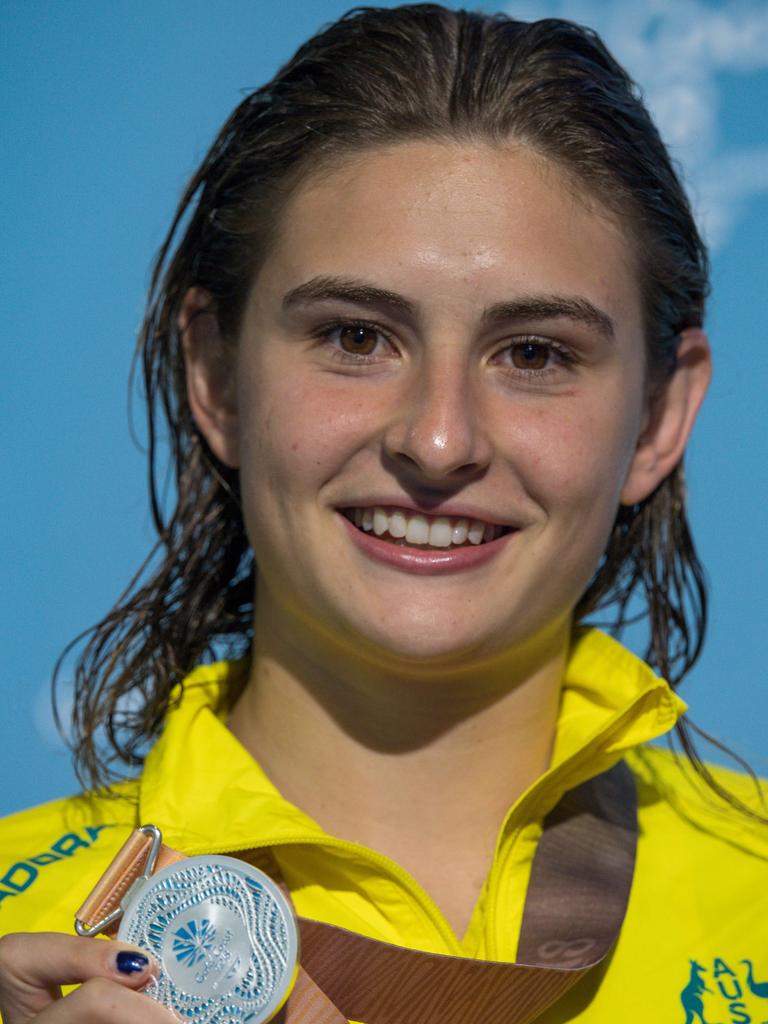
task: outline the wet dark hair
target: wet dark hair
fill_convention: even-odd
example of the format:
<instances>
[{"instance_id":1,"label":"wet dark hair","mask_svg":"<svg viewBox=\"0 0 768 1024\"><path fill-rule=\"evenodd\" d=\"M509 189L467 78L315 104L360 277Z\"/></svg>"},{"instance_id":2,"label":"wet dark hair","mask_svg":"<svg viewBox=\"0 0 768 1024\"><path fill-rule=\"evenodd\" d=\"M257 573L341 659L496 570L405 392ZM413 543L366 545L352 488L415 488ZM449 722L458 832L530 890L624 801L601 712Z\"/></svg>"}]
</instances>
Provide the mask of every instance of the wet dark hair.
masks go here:
<instances>
[{"instance_id":1,"label":"wet dark hair","mask_svg":"<svg viewBox=\"0 0 768 1024\"><path fill-rule=\"evenodd\" d=\"M151 507L159 538L156 548L112 611L90 633L76 669L74 750L79 777L86 784L101 784L117 776L115 766L137 766L168 711L172 688L199 662L218 655L245 656L251 641L255 566L241 516L237 472L217 461L196 429L186 397L185 370L176 318L187 289L197 285L211 293L224 337L235 338L250 285L269 249L286 203L304 177L356 151L416 139L502 144L515 139L556 164L579 192L615 215L633 244L644 305L649 381L658 388L675 368L677 343L684 328L702 325L708 285L708 260L683 189L635 85L591 30L554 18L527 24L508 18L420 4L389 9L357 8L307 41L269 83L247 96L231 115L187 187L156 261L138 351L147 400ZM606 551L575 611L575 621L613 610L610 628L618 633L638 610L648 616L650 637L646 659L676 686L700 654L706 623L706 584L686 520L683 472L679 466L645 502L619 509ZM176 501L169 514L163 509L160 428L166 422ZM677 726L681 745L702 777L717 792L729 799L699 757L685 719Z\"/></svg>"}]
</instances>

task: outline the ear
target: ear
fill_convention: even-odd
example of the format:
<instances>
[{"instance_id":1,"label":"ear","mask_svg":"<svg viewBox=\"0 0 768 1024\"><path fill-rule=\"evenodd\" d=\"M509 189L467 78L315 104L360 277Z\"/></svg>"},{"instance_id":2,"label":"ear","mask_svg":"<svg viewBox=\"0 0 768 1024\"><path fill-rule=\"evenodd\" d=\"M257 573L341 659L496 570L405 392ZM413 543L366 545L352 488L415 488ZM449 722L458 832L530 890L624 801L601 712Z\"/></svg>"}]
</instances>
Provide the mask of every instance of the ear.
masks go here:
<instances>
[{"instance_id":1,"label":"ear","mask_svg":"<svg viewBox=\"0 0 768 1024\"><path fill-rule=\"evenodd\" d=\"M195 422L210 448L220 461L230 468L237 468L239 464L238 441L238 417L235 393L234 353L222 337L215 304L210 293L198 286L188 290L182 302L178 320L185 364L187 396Z\"/></svg>"},{"instance_id":2,"label":"ear","mask_svg":"<svg viewBox=\"0 0 768 1024\"><path fill-rule=\"evenodd\" d=\"M681 460L697 414L711 378L711 353L706 335L700 328L688 328L682 333L677 352L677 367L661 392L650 401L643 428L620 495L621 504L629 506L640 502L650 495Z\"/></svg>"}]
</instances>

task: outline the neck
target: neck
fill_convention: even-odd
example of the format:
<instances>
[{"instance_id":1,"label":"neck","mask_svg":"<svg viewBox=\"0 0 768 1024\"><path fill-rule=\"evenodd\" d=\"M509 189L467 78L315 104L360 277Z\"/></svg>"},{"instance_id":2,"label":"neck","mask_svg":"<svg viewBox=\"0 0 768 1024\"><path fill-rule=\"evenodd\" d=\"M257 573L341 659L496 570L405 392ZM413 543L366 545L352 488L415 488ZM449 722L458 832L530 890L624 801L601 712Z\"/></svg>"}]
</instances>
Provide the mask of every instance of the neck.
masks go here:
<instances>
[{"instance_id":1,"label":"neck","mask_svg":"<svg viewBox=\"0 0 768 1024\"><path fill-rule=\"evenodd\" d=\"M262 604L255 623L254 657L248 682L230 718L230 728L244 746L252 752L281 793L334 835L376 849L400 863L433 895L458 933L462 931L491 862L497 835L509 807L549 765L568 641L567 629L533 649L485 661L481 666L405 666L358 658L352 649L335 647L327 638L308 634L296 620L288 628ZM448 864L444 850L453 851Z\"/></svg>"}]
</instances>

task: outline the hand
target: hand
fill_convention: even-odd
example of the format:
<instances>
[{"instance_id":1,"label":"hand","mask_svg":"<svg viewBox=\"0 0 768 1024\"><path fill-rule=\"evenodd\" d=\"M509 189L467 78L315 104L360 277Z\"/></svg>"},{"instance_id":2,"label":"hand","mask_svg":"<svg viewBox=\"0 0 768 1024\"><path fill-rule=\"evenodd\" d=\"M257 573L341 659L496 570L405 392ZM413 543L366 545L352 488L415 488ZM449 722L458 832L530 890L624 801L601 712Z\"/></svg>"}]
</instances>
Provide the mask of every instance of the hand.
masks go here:
<instances>
[{"instance_id":1,"label":"hand","mask_svg":"<svg viewBox=\"0 0 768 1024\"><path fill-rule=\"evenodd\" d=\"M4 1024L27 1024L34 1021L38 1024L167 1024L177 1019L168 1010L142 994L140 990L150 981L157 967L142 950L123 943L45 932L9 934L0 938L0 1018ZM79 988L62 998L61 985L80 984Z\"/></svg>"}]
</instances>

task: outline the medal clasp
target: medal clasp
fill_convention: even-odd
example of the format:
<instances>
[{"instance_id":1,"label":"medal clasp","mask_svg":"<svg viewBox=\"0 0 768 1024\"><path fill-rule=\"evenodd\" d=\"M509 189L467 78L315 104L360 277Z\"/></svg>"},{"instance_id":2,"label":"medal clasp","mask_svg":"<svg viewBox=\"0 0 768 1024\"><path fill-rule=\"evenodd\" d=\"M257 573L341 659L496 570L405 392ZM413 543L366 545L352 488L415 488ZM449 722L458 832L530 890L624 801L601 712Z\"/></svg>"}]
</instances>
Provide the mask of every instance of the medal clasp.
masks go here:
<instances>
[{"instance_id":1,"label":"medal clasp","mask_svg":"<svg viewBox=\"0 0 768 1024\"><path fill-rule=\"evenodd\" d=\"M148 824L140 827L137 832L149 836L151 840L141 872L132 882L117 908L104 916L92 925L85 924L79 917L75 917L74 928L76 933L82 937L89 937L103 932L123 916L127 904L135 891L137 884L150 878L154 872L162 843L162 834L160 829L156 826Z\"/></svg>"}]
</instances>

